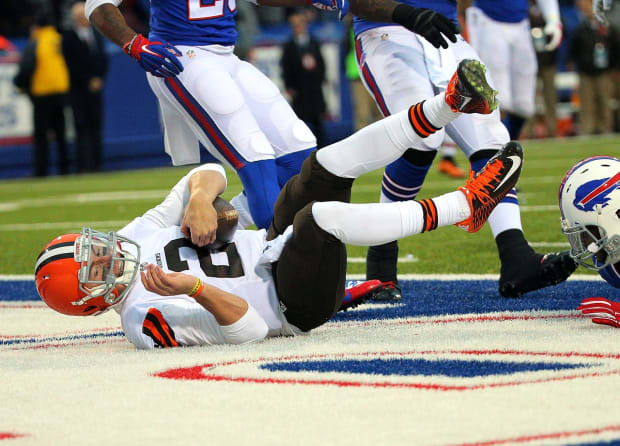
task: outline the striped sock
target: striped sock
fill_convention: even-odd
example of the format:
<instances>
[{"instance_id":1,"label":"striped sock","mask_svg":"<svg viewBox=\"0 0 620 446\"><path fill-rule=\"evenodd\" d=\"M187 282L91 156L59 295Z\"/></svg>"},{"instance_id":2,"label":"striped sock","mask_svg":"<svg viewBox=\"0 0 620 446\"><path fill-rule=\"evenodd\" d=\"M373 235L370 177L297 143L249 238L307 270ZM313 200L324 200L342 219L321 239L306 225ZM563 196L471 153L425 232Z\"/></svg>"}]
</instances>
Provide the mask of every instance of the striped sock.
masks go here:
<instances>
[{"instance_id":1,"label":"striped sock","mask_svg":"<svg viewBox=\"0 0 620 446\"><path fill-rule=\"evenodd\" d=\"M436 132L439 128L432 125L426 116L423 110L422 105L425 102L423 101L410 107L408 114L410 122L414 130L420 137L424 138L429 136Z\"/></svg>"},{"instance_id":2,"label":"striped sock","mask_svg":"<svg viewBox=\"0 0 620 446\"><path fill-rule=\"evenodd\" d=\"M423 212L423 225L422 232L432 231L438 227L438 215L437 208L435 204L432 199L424 199L417 202L421 205Z\"/></svg>"}]
</instances>

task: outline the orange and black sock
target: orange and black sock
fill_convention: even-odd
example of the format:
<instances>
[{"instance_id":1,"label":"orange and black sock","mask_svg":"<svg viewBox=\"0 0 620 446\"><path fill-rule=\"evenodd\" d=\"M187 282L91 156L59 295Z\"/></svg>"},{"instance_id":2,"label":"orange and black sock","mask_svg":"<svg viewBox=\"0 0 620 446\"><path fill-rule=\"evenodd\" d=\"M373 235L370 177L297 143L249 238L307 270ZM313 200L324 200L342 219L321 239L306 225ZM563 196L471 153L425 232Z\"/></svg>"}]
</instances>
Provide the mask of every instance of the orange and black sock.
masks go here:
<instances>
[{"instance_id":1,"label":"orange and black sock","mask_svg":"<svg viewBox=\"0 0 620 446\"><path fill-rule=\"evenodd\" d=\"M417 202L421 205L423 212L423 225L422 232L425 232L437 229L438 225L438 215L437 208L435 204L432 199L424 199Z\"/></svg>"},{"instance_id":2,"label":"orange and black sock","mask_svg":"<svg viewBox=\"0 0 620 446\"><path fill-rule=\"evenodd\" d=\"M429 136L436 132L440 128L433 126L425 115L423 109L422 104L425 102L423 101L410 107L408 115L409 116L409 120L414 130L419 136L424 138Z\"/></svg>"}]
</instances>

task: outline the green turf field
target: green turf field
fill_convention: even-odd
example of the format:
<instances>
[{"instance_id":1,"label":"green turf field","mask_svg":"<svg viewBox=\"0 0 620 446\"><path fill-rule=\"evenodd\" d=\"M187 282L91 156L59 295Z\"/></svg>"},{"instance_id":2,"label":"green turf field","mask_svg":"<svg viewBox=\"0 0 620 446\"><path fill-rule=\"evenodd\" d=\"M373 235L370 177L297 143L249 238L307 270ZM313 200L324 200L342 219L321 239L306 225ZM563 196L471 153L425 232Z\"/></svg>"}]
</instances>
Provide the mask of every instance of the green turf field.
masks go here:
<instances>
[{"instance_id":1,"label":"green turf field","mask_svg":"<svg viewBox=\"0 0 620 446\"><path fill-rule=\"evenodd\" d=\"M83 224L104 231L116 229L161 201L172 186L190 168L161 168L154 169L42 179L8 180L0 181L0 241L4 254L0 259L0 274L31 274L35 259L43 245L57 235L80 230ZM565 249L566 239L560 231L557 197L559 183L568 169L579 160L594 155L620 156L620 136L524 142L525 160L519 187L519 197L522 208L522 221L526 236L539 252ZM499 272L499 261L490 229L486 226L477 234L468 234L455 227L442 228L436 231L411 237L400 242L400 257L410 260L399 263L399 273L462 273L485 274ZM373 202L378 200L382 171L377 171L358 179L353 190L353 202ZM450 179L437 173L433 166L419 198L431 196L456 189L463 181ZM349 247L349 273L360 273L364 271L365 263L356 263L356 258L365 258L366 248ZM233 172L229 172L229 188L223 197L230 198L241 190L240 182ZM457 159L461 166L467 165L463 156Z\"/></svg>"}]
</instances>

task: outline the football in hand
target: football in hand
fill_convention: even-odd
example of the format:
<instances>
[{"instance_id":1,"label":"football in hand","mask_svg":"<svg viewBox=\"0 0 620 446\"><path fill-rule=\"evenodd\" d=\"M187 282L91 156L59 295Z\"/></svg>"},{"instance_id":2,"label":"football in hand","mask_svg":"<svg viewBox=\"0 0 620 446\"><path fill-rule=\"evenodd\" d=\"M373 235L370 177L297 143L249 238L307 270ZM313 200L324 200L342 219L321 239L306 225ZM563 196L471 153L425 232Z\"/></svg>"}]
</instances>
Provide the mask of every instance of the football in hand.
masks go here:
<instances>
[{"instance_id":1,"label":"football in hand","mask_svg":"<svg viewBox=\"0 0 620 446\"><path fill-rule=\"evenodd\" d=\"M239 216L238 211L226 200L219 196L213 201L213 205L217 213L217 221L218 227L216 233L216 240L211 246L214 248L219 248L232 240L236 230Z\"/></svg>"}]
</instances>

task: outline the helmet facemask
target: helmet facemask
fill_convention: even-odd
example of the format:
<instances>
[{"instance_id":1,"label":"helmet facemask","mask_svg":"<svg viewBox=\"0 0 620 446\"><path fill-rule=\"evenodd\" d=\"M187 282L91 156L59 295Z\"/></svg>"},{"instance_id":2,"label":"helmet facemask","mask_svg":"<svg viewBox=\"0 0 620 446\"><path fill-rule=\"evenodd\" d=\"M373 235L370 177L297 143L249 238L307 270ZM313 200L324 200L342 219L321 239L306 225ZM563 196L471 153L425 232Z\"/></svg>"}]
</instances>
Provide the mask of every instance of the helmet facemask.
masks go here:
<instances>
[{"instance_id":1,"label":"helmet facemask","mask_svg":"<svg viewBox=\"0 0 620 446\"><path fill-rule=\"evenodd\" d=\"M105 233L96 231L89 228L83 228L81 235L75 241L74 259L81 265L78 273L79 288L86 296L79 300L71 303L74 305L83 305L93 298L102 297L107 304L114 305L122 301L136 277L139 269L140 249L138 244L114 232ZM103 280L91 280L90 276L93 263L93 251L97 247L104 257L108 255L111 257ZM136 247L136 255L122 248L121 243L126 243ZM124 285L123 289L119 292L116 285ZM118 276L115 271L118 264Z\"/></svg>"},{"instance_id":2,"label":"helmet facemask","mask_svg":"<svg viewBox=\"0 0 620 446\"><path fill-rule=\"evenodd\" d=\"M620 261L620 234L613 234L610 238L602 226L589 225L585 226L577 223L571 226L567 220L561 219L562 231L568 238L571 248L571 255L578 263L586 268L594 270L600 270L611 264L614 264Z\"/></svg>"}]
</instances>

